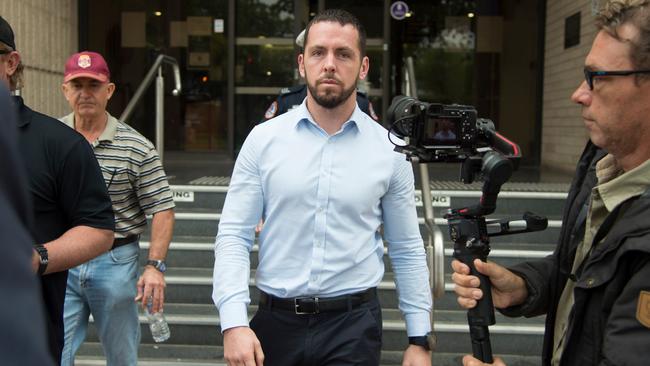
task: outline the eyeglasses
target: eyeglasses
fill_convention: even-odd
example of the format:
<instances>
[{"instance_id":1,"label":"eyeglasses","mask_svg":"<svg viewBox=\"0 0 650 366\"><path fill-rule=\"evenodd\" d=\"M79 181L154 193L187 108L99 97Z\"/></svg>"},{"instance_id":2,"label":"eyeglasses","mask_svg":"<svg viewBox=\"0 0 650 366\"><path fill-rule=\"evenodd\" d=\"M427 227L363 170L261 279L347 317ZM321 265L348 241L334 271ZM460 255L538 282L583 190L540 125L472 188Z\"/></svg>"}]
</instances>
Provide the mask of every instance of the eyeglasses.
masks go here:
<instances>
[{"instance_id":1,"label":"eyeglasses","mask_svg":"<svg viewBox=\"0 0 650 366\"><path fill-rule=\"evenodd\" d=\"M650 73L650 70L636 70L614 71L594 71L587 69L589 68L584 68L584 73L585 79L590 89L593 90L594 77L613 76L627 76L635 74L641 74Z\"/></svg>"},{"instance_id":2,"label":"eyeglasses","mask_svg":"<svg viewBox=\"0 0 650 366\"><path fill-rule=\"evenodd\" d=\"M8 54L14 51L10 50L0 50L0 55Z\"/></svg>"}]
</instances>

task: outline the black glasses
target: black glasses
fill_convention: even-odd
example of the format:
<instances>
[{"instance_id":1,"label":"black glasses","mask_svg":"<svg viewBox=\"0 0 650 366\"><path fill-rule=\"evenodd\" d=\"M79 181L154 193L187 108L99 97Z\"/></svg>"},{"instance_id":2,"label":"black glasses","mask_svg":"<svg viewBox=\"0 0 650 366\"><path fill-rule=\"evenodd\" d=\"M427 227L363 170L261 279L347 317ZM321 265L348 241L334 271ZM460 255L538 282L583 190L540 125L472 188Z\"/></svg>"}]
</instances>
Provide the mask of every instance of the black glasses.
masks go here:
<instances>
[{"instance_id":1,"label":"black glasses","mask_svg":"<svg viewBox=\"0 0 650 366\"><path fill-rule=\"evenodd\" d=\"M7 54L8 54L14 51L8 50L0 50L0 55Z\"/></svg>"},{"instance_id":2,"label":"black glasses","mask_svg":"<svg viewBox=\"0 0 650 366\"><path fill-rule=\"evenodd\" d=\"M614 71L594 71L587 69L589 68L584 68L584 73L585 79L590 89L593 90L594 77L613 76L627 76L635 74L639 74L650 73L650 70L636 70Z\"/></svg>"}]
</instances>

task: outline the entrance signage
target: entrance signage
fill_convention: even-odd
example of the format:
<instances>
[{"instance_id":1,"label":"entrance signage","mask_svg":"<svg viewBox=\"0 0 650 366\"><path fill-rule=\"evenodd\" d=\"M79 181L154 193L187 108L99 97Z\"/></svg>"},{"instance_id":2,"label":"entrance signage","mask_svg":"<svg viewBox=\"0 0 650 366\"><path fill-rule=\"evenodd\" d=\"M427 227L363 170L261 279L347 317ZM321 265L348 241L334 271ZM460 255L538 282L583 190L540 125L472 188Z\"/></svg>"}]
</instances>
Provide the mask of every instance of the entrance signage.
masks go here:
<instances>
[{"instance_id":1,"label":"entrance signage","mask_svg":"<svg viewBox=\"0 0 650 366\"><path fill-rule=\"evenodd\" d=\"M409 12L409 8L407 4L403 1L396 1L391 4L390 11L391 17L397 20L402 20L407 16L405 15Z\"/></svg>"},{"instance_id":2,"label":"entrance signage","mask_svg":"<svg viewBox=\"0 0 650 366\"><path fill-rule=\"evenodd\" d=\"M192 191L177 190L173 190L172 192L173 200L176 202L194 202L194 192Z\"/></svg>"},{"instance_id":3,"label":"entrance signage","mask_svg":"<svg viewBox=\"0 0 650 366\"><path fill-rule=\"evenodd\" d=\"M451 200L451 196L439 195L433 195L432 193L432 206L435 207L450 207ZM415 194L415 200L416 206L420 206L419 207L423 206L422 197L421 191L417 191Z\"/></svg>"}]
</instances>

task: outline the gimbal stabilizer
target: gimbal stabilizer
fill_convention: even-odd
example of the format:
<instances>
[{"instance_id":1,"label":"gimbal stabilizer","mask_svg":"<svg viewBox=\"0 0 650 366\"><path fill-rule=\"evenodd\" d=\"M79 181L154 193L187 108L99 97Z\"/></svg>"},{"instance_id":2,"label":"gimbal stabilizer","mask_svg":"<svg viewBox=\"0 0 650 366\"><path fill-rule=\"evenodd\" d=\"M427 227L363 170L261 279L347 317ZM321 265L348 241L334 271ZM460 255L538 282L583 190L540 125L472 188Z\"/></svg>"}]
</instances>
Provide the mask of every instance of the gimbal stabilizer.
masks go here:
<instances>
[{"instance_id":1,"label":"gimbal stabilizer","mask_svg":"<svg viewBox=\"0 0 650 366\"><path fill-rule=\"evenodd\" d=\"M471 275L477 276L480 280L480 288L484 296L477 303L476 307L468 310L467 314L474 357L488 363L493 362L488 326L495 324L495 317L491 291L491 284L488 277L478 272L473 263L476 258L486 262L490 249L489 237L544 230L547 226L547 219L528 212L523 215L526 225L525 229L511 230L509 220L494 220L486 221L484 215L491 214L495 210L497 197L502 185L510 178L513 170L512 154L518 155L518 148L513 143L514 151L510 151L510 159L495 151L486 152L481 158L469 158L463 162L461 173L463 182L471 184L475 172L480 170L484 178L481 198L479 204L475 206L457 209L450 209L445 217L448 221L450 236L454 243L454 258L469 266ZM488 232L488 226L499 224L499 230L495 232ZM502 138L497 134L494 138Z\"/></svg>"}]
</instances>

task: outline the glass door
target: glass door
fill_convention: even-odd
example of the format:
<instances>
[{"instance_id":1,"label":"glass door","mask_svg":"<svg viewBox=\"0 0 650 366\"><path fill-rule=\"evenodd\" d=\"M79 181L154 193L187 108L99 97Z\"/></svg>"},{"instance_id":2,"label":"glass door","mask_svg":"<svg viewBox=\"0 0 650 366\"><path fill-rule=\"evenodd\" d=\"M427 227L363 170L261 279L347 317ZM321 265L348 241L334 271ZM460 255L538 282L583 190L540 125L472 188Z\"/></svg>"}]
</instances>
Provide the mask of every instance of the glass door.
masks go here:
<instances>
[{"instance_id":1,"label":"glass door","mask_svg":"<svg viewBox=\"0 0 650 366\"><path fill-rule=\"evenodd\" d=\"M185 1L167 0L152 1L138 0L116 0L110 1L80 1L80 18L88 20L80 26L80 47L102 53L106 58L112 73L112 81L117 84L116 92L108 107L112 115L119 116L131 98L158 55L165 54L176 59L180 67L183 91L180 97L172 96L173 80L170 70L163 67L163 74L165 78L164 131L165 156L174 156L174 152L226 152L228 143L227 98L227 48L228 0L189 0ZM130 118L128 123L154 142L155 120L154 87L152 84Z\"/></svg>"}]
</instances>

